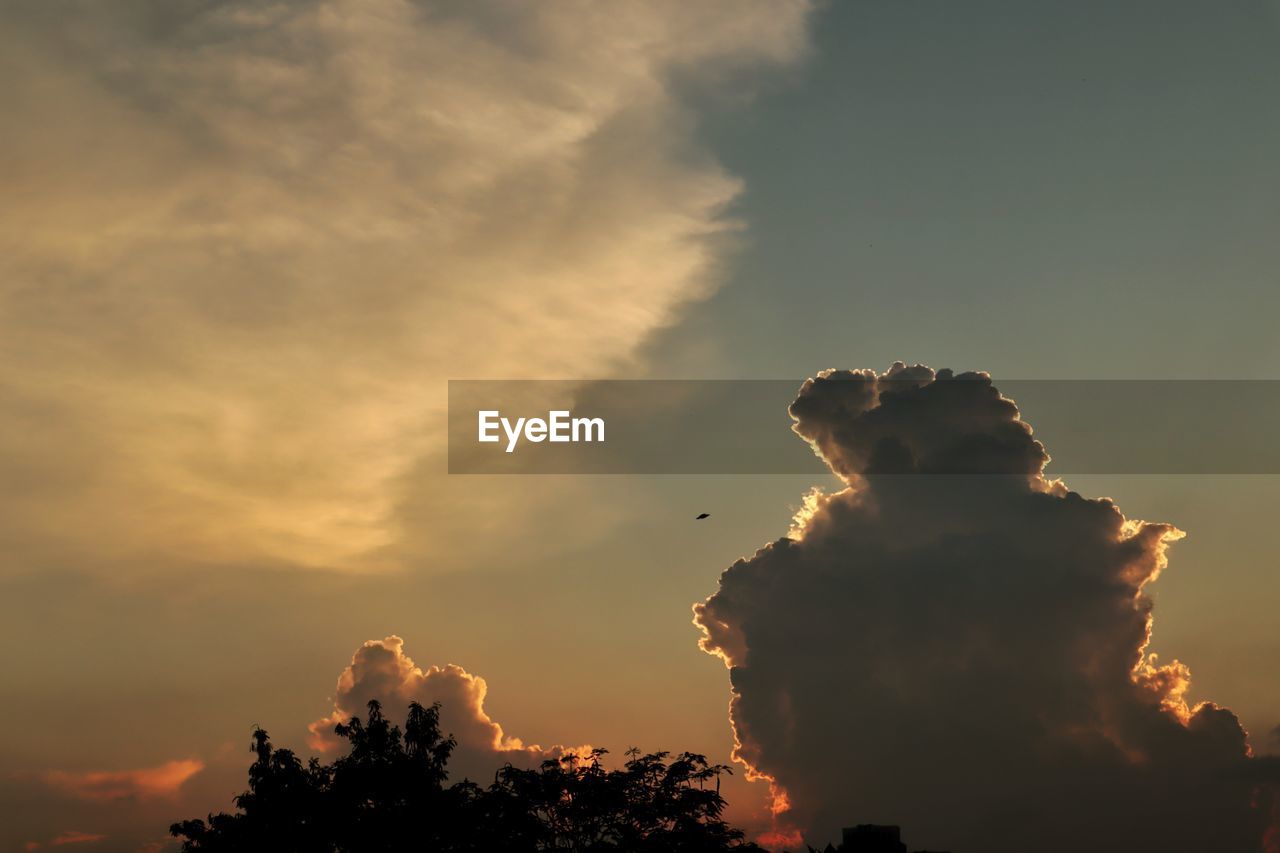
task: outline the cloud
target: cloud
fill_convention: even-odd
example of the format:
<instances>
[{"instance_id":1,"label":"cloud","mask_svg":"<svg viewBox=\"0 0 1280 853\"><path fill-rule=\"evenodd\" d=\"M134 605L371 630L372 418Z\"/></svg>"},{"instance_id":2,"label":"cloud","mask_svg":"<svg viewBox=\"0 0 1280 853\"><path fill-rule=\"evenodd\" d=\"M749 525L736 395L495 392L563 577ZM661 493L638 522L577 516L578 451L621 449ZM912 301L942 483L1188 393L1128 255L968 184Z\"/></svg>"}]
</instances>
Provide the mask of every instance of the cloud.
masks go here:
<instances>
[{"instance_id":1,"label":"cloud","mask_svg":"<svg viewBox=\"0 0 1280 853\"><path fill-rule=\"evenodd\" d=\"M337 682L333 713L309 725L311 747L325 752L344 742L332 733L335 725L364 714L368 701L376 699L384 705L384 712L393 718L402 716L412 700L427 706L437 702L441 703L441 731L456 738L457 745L449 765L451 779L467 778L483 781L502 765L532 766L546 759L572 752L586 754L590 746L542 748L509 735L485 712L484 703L488 688L484 679L452 664L421 669L404 652L402 638L393 635L381 640L366 641L354 654L350 665L344 669Z\"/></svg>"},{"instance_id":2,"label":"cloud","mask_svg":"<svg viewBox=\"0 0 1280 853\"><path fill-rule=\"evenodd\" d=\"M1 106L8 120L0 145L0 227L7 237L0 259L0 444L5 449L0 534L10 544L8 570L76 562L129 571L136 556L354 569L402 565L403 506L456 512L418 467L444 446L445 378L605 375L625 367L648 337L712 291L734 222L724 212L741 185L698 146L676 80L733 94L731 71L791 63L805 51L808 2L736 0L529 4L362 0L197 3L148 0L46 2L19 0L0 9ZM437 522L435 538L413 547L439 553L453 525Z\"/></svg>"},{"instance_id":3,"label":"cloud","mask_svg":"<svg viewBox=\"0 0 1280 853\"><path fill-rule=\"evenodd\" d=\"M76 830L68 830L58 834L47 842L48 847L57 847L71 844L92 843L104 840L108 837L103 834L88 833ZM35 841L30 841L23 844L23 850L39 850L45 845Z\"/></svg>"},{"instance_id":4,"label":"cloud","mask_svg":"<svg viewBox=\"0 0 1280 853\"><path fill-rule=\"evenodd\" d=\"M71 844L87 843L91 843L103 840L107 837L101 834L86 833L74 830L70 830L61 833L54 838L49 842L49 846L53 847Z\"/></svg>"},{"instance_id":5,"label":"cloud","mask_svg":"<svg viewBox=\"0 0 1280 853\"><path fill-rule=\"evenodd\" d=\"M716 592L694 610L704 649L723 658L730 671L737 758L772 783L787 807L780 830L800 829L816 840L857 822L900 823L915 845L988 851L1259 850L1268 820L1270 767L1252 758L1246 733L1233 713L1210 702L1187 703L1191 672L1180 662L1161 663L1149 649L1153 602L1143 589L1166 567L1166 548L1184 534L1171 525L1127 519L1110 499L1087 499L1041 474L1048 457L1012 401L1002 398L985 374L953 374L897 364L886 373L830 370L805 383L791 409L795 429L847 484L838 494L810 496L791 533L726 569Z\"/></svg>"},{"instance_id":6,"label":"cloud","mask_svg":"<svg viewBox=\"0 0 1280 853\"><path fill-rule=\"evenodd\" d=\"M204 763L196 759L174 760L154 767L121 771L87 771L83 772L49 771L43 775L44 782L53 789L76 798L90 801L141 800L174 797L186 781L204 769Z\"/></svg>"}]
</instances>

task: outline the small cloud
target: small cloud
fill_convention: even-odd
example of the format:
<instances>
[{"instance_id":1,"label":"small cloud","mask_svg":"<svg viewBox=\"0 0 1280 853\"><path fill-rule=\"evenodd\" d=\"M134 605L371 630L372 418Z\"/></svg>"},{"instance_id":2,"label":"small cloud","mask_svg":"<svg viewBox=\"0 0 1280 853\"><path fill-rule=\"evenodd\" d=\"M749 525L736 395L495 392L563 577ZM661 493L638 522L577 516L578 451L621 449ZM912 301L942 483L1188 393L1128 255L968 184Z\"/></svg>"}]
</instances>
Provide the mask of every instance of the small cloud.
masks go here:
<instances>
[{"instance_id":1,"label":"small cloud","mask_svg":"<svg viewBox=\"0 0 1280 853\"><path fill-rule=\"evenodd\" d=\"M61 833L49 842L49 846L53 847L71 844L88 843L93 843L103 840L107 837L102 834L87 833L75 830L70 830Z\"/></svg>"},{"instance_id":2,"label":"small cloud","mask_svg":"<svg viewBox=\"0 0 1280 853\"><path fill-rule=\"evenodd\" d=\"M47 843L47 847L55 847L73 844L92 843L104 840L107 836L103 834L88 833L77 830L68 830L60 833ZM28 841L23 846L23 850L32 851L40 849L46 845L36 841Z\"/></svg>"},{"instance_id":3,"label":"small cloud","mask_svg":"<svg viewBox=\"0 0 1280 853\"><path fill-rule=\"evenodd\" d=\"M125 799L141 800L174 796L185 782L204 768L204 763L197 759L182 759L168 762L155 767L121 771L88 771L84 772L50 771L44 774L43 779L47 785L70 796L93 801L109 801Z\"/></svg>"},{"instance_id":4,"label":"small cloud","mask_svg":"<svg viewBox=\"0 0 1280 853\"><path fill-rule=\"evenodd\" d=\"M344 669L338 680L332 713L310 724L310 746L322 752L338 747L342 741L333 732L335 725L362 715L369 700L379 700L389 715L401 714L413 700L423 705L441 703L441 732L455 737L458 743L450 763L451 777L483 777L506 763L530 767L545 759L570 753L581 754L591 751L589 746L543 748L510 735L485 712L484 703L488 688L485 680L454 664L421 668L403 650L404 641L394 634L383 639L366 641L354 654L350 665Z\"/></svg>"}]
</instances>

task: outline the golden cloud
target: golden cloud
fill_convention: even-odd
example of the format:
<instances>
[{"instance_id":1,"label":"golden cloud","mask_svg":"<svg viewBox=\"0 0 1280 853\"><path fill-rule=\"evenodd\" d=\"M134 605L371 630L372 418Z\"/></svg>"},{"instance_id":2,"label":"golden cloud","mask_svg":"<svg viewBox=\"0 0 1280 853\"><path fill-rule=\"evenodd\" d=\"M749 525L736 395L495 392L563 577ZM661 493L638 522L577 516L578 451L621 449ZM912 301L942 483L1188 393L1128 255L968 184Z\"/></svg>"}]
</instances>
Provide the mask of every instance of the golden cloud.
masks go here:
<instances>
[{"instance_id":1,"label":"golden cloud","mask_svg":"<svg viewBox=\"0 0 1280 853\"><path fill-rule=\"evenodd\" d=\"M440 723L442 732L454 737L458 743L450 763L451 777L483 778L505 763L531 767L545 759L567 754L588 754L590 745L540 747L510 735L484 709L488 687L484 679L454 664L423 669L404 653L402 638L393 635L381 640L366 641L354 654L350 665L339 675L332 713L308 725L311 747L328 752L342 743L332 729L354 716L362 716L370 699L380 701L389 717L401 716L411 701L427 706L437 702L441 704Z\"/></svg>"},{"instance_id":2,"label":"golden cloud","mask_svg":"<svg viewBox=\"0 0 1280 853\"><path fill-rule=\"evenodd\" d=\"M350 569L400 565L400 507L438 492L414 466L443 447L445 378L604 375L626 364L643 340L712 288L731 222L723 214L740 185L695 145L671 74L718 76L733 66L790 62L804 51L807 2L770 0L588 4L442 4L397 0L197 4L128 0L106 6L85 0L51 16L37 4L10 4L0 14L0 48L7 84L0 96L9 129L0 140L0 224L7 236L0 272L0 465L0 528L17 569L53 562L132 567L136 555ZM449 540L433 526L426 544L437 550Z\"/></svg>"},{"instance_id":3,"label":"golden cloud","mask_svg":"<svg viewBox=\"0 0 1280 853\"><path fill-rule=\"evenodd\" d=\"M177 794L184 783L205 768L204 763L196 758L170 761L154 767L120 771L49 771L42 775L43 781L52 788L70 796L90 801L107 801L129 799L142 800L171 797Z\"/></svg>"}]
</instances>

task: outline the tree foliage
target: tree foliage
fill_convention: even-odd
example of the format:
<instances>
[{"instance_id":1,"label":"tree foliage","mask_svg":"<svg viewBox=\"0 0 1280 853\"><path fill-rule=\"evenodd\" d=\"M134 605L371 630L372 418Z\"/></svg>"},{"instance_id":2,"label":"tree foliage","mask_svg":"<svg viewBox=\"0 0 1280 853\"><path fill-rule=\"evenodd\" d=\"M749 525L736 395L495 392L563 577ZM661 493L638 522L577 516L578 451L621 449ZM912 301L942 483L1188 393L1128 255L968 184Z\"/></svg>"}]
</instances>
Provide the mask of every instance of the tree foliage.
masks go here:
<instances>
[{"instance_id":1,"label":"tree foliage","mask_svg":"<svg viewBox=\"0 0 1280 853\"><path fill-rule=\"evenodd\" d=\"M170 831L190 853L255 850L306 853L355 853L415 850L420 851L510 853L625 851L632 853L763 853L723 819L725 804L719 789L720 775L732 771L697 754L642 753L631 749L622 768L605 769L603 749L543 762L537 769L501 768L488 788L466 780L447 786L447 764L456 743L439 732L439 707L411 704L404 731L386 719L378 702L369 702L367 717L336 726L335 732L348 741L348 753L327 766L314 758L305 764L289 749L274 749L265 730L255 730L247 790L235 798L236 812L172 824Z\"/></svg>"}]
</instances>

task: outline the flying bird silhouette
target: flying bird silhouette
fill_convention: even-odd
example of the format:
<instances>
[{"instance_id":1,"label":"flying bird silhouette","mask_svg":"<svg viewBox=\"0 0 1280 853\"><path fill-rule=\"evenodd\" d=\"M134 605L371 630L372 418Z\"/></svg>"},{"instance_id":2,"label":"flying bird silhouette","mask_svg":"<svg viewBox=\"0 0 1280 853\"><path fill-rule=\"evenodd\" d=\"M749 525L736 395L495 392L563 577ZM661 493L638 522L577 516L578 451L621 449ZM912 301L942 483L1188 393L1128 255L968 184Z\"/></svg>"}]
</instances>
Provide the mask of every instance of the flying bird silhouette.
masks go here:
<instances>
[{"instance_id":1,"label":"flying bird silhouette","mask_svg":"<svg viewBox=\"0 0 1280 853\"><path fill-rule=\"evenodd\" d=\"M696 520L701 520L709 517L710 514L705 512L696 516Z\"/></svg>"}]
</instances>

